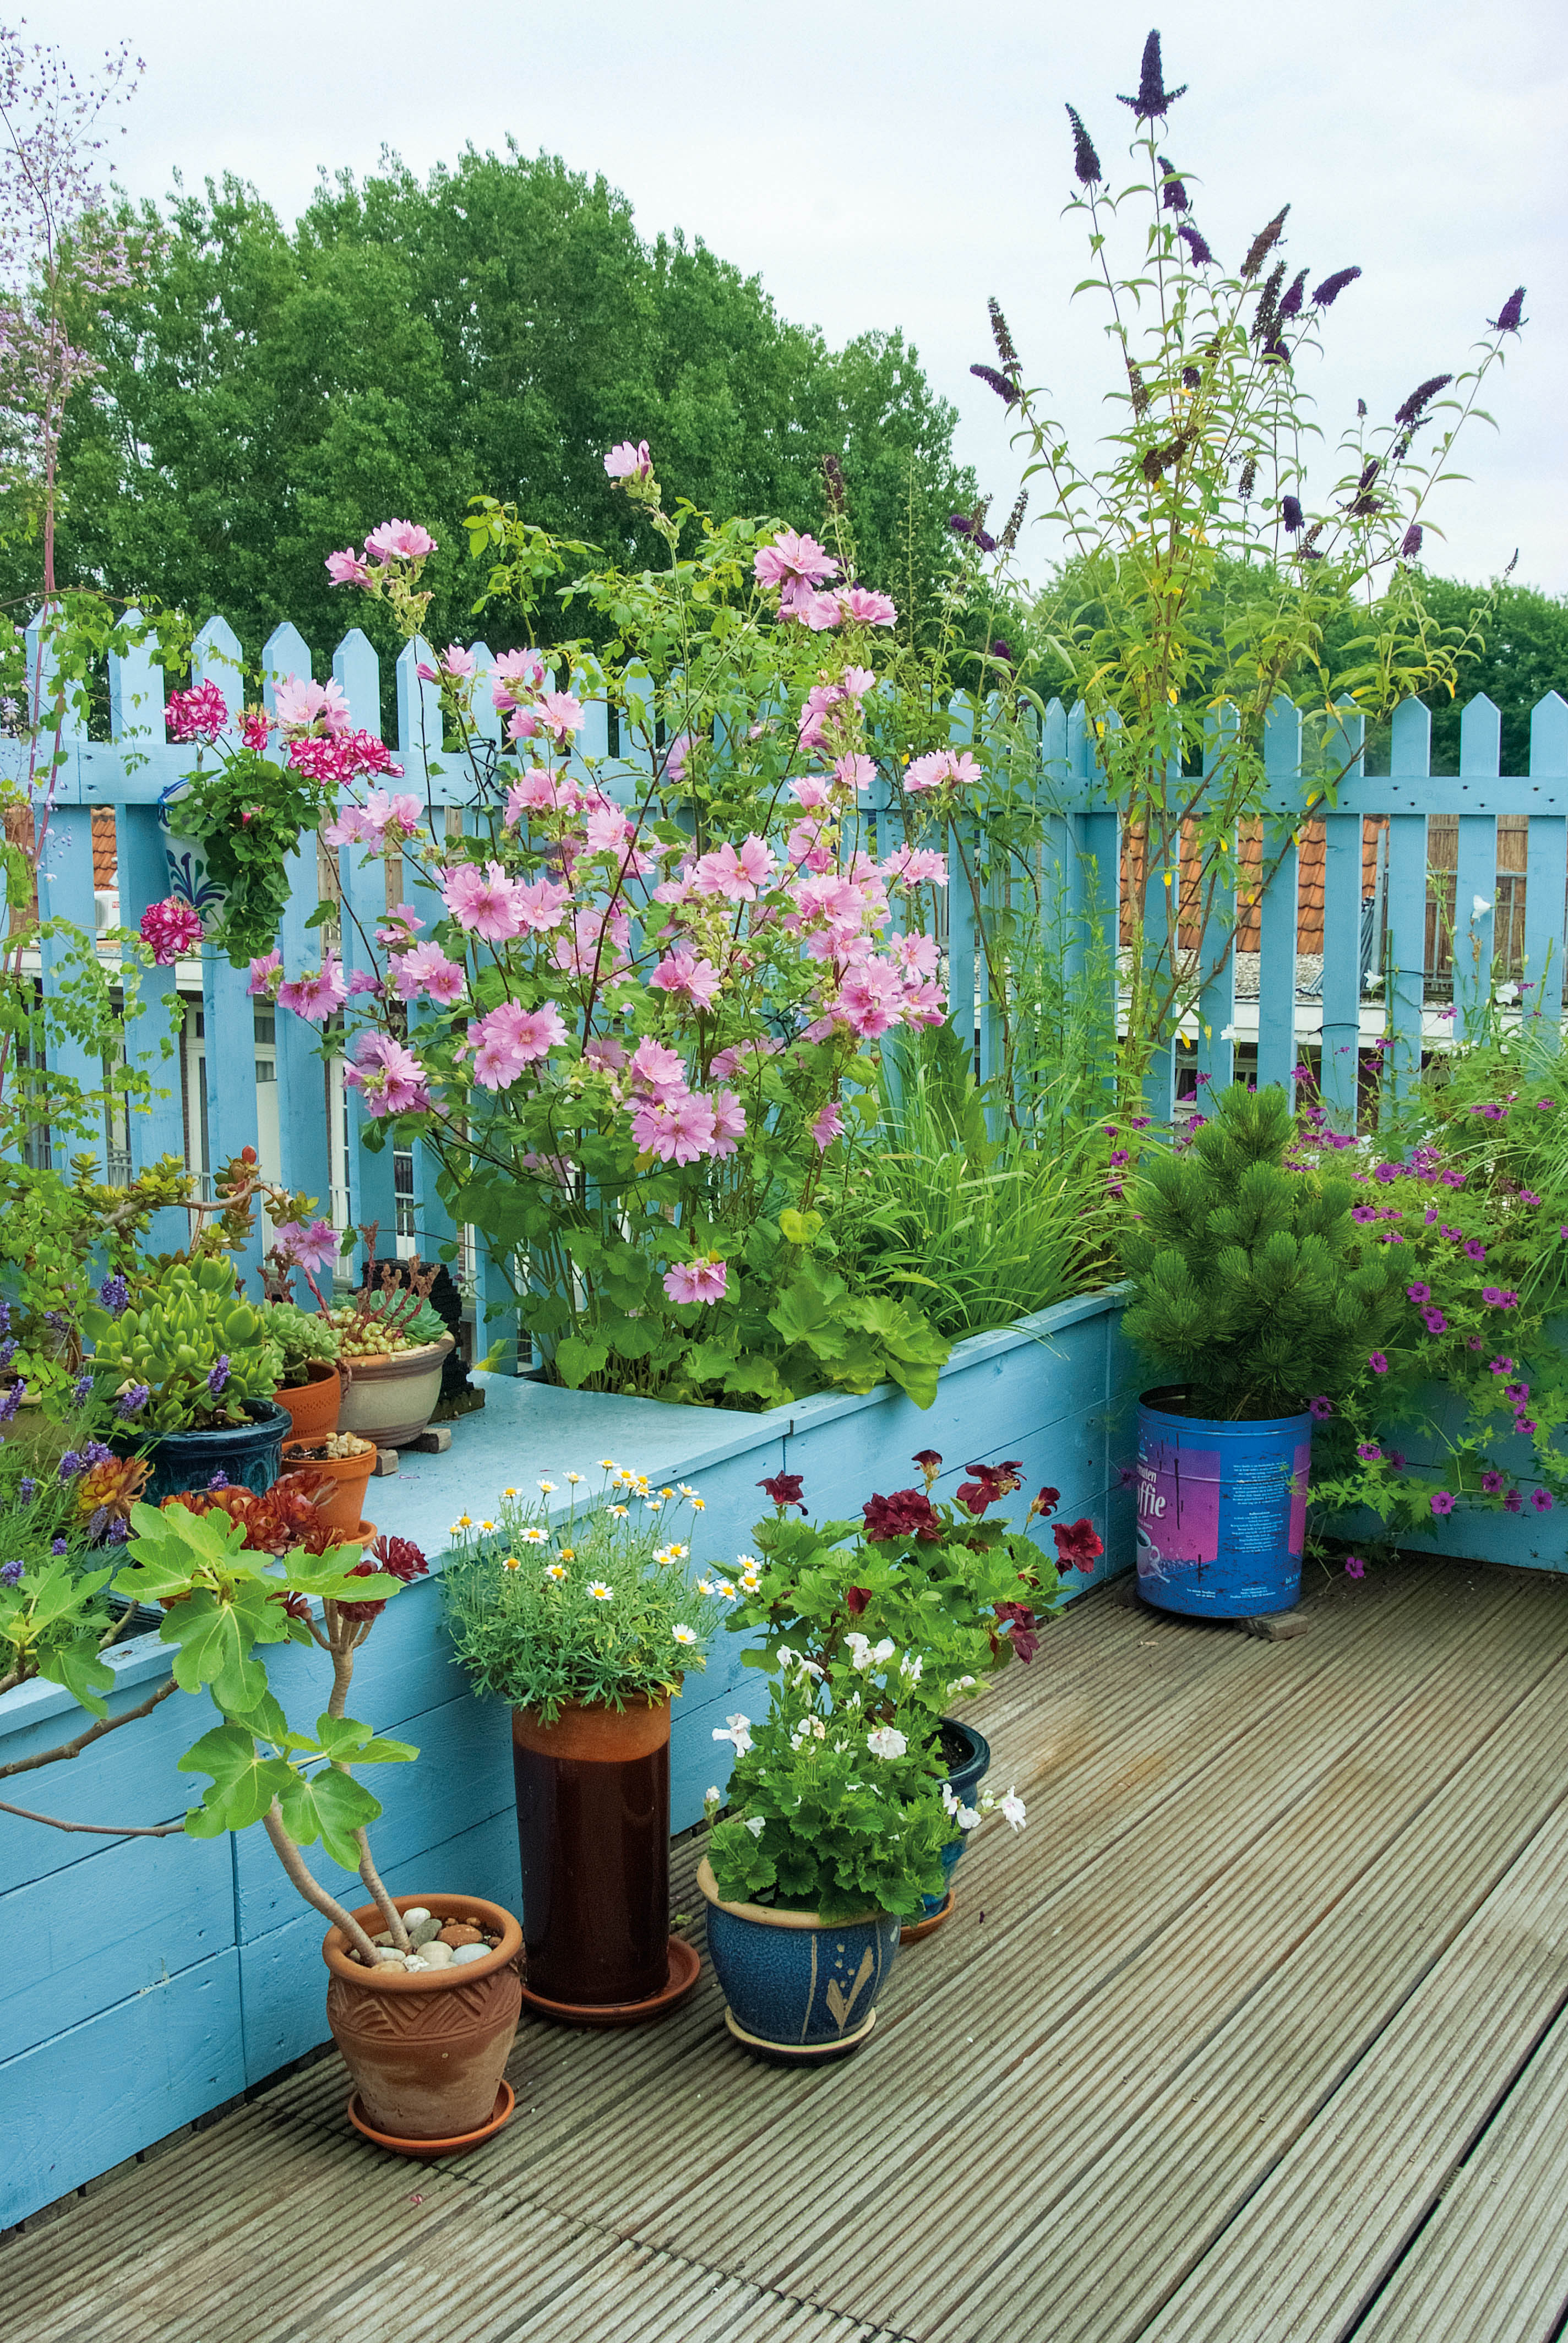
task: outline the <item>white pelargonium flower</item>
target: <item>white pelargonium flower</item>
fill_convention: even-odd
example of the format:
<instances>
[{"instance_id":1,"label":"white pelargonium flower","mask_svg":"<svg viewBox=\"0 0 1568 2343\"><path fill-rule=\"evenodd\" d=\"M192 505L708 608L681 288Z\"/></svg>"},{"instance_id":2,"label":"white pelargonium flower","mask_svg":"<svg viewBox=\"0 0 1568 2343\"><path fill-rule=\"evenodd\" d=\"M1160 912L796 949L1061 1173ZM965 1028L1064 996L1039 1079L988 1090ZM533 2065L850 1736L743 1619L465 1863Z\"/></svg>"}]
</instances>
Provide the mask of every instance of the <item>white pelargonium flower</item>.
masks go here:
<instances>
[{"instance_id":1,"label":"white pelargonium flower","mask_svg":"<svg viewBox=\"0 0 1568 2343\"><path fill-rule=\"evenodd\" d=\"M1010 1789L1008 1795L1000 1802L1000 1809L1004 1819L1014 1832L1021 1830L1024 1826L1026 1819L1026 1809L1024 1802L1017 1795L1016 1789Z\"/></svg>"},{"instance_id":2,"label":"white pelargonium flower","mask_svg":"<svg viewBox=\"0 0 1568 2343\"><path fill-rule=\"evenodd\" d=\"M884 1638L874 1646L863 1634L855 1631L846 1637L854 1666L861 1672L884 1664L892 1657L895 1647L890 1638Z\"/></svg>"},{"instance_id":3,"label":"white pelargonium flower","mask_svg":"<svg viewBox=\"0 0 1568 2343\"><path fill-rule=\"evenodd\" d=\"M978 1826L981 1818L980 1814L975 1809L958 1805L956 1817L960 1831L967 1834Z\"/></svg>"},{"instance_id":4,"label":"white pelargonium flower","mask_svg":"<svg viewBox=\"0 0 1568 2343\"><path fill-rule=\"evenodd\" d=\"M1493 901L1477 893L1473 900L1473 916L1476 918L1483 917L1492 912L1493 906Z\"/></svg>"},{"instance_id":5,"label":"white pelargonium flower","mask_svg":"<svg viewBox=\"0 0 1568 2343\"><path fill-rule=\"evenodd\" d=\"M952 1788L950 1782L944 1780L941 1785L940 1792L941 1802L945 1812L950 1817L956 1815L960 1808L960 1803Z\"/></svg>"},{"instance_id":6,"label":"white pelargonium flower","mask_svg":"<svg viewBox=\"0 0 1568 2343\"><path fill-rule=\"evenodd\" d=\"M759 1838L765 1826L765 1818L761 1816L751 1816L747 1819L745 1826L756 1838Z\"/></svg>"},{"instance_id":7,"label":"white pelargonium flower","mask_svg":"<svg viewBox=\"0 0 1568 2343\"><path fill-rule=\"evenodd\" d=\"M972 1674L966 1674L956 1679L950 1681L947 1688L948 1695L951 1696L961 1691L966 1691L974 1687L978 1681Z\"/></svg>"},{"instance_id":8,"label":"white pelargonium flower","mask_svg":"<svg viewBox=\"0 0 1568 2343\"><path fill-rule=\"evenodd\" d=\"M912 1684L918 1684L923 1672L923 1660L920 1655L905 1654L900 1662L900 1673Z\"/></svg>"},{"instance_id":9,"label":"white pelargonium flower","mask_svg":"<svg viewBox=\"0 0 1568 2343\"><path fill-rule=\"evenodd\" d=\"M809 1717L801 1720L792 1732L790 1737L791 1747L798 1751L810 1739L825 1740L827 1732L826 1725L820 1718Z\"/></svg>"},{"instance_id":10,"label":"white pelargonium flower","mask_svg":"<svg viewBox=\"0 0 1568 2343\"><path fill-rule=\"evenodd\" d=\"M780 1645L777 1654L780 1669L786 1672L796 1665L799 1656L789 1645Z\"/></svg>"},{"instance_id":11,"label":"white pelargonium flower","mask_svg":"<svg viewBox=\"0 0 1568 2343\"><path fill-rule=\"evenodd\" d=\"M728 1717L725 1726L712 1729L712 1737L719 1741L729 1741L733 1744L738 1756L745 1755L752 1745L749 1720L741 1712Z\"/></svg>"},{"instance_id":12,"label":"white pelargonium flower","mask_svg":"<svg viewBox=\"0 0 1568 2343\"><path fill-rule=\"evenodd\" d=\"M906 1735L890 1725L874 1728L867 1736L868 1745L872 1755L885 1761L890 1761L903 1756L908 1745Z\"/></svg>"}]
</instances>

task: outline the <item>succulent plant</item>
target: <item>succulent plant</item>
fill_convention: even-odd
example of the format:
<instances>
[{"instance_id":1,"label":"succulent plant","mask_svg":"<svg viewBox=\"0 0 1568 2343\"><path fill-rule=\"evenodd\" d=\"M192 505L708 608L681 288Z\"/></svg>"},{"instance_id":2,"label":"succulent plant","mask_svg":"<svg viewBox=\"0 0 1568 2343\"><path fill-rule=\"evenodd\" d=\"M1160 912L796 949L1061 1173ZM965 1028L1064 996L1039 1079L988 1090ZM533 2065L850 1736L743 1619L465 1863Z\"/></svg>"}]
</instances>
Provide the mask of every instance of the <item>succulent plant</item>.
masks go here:
<instances>
[{"instance_id":1,"label":"succulent plant","mask_svg":"<svg viewBox=\"0 0 1568 2343\"><path fill-rule=\"evenodd\" d=\"M270 1333L263 1312L237 1293L232 1264L219 1257L176 1262L162 1270L117 1318L97 1305L84 1312L83 1327L95 1345L91 1364L95 1382L122 1396L119 1412L155 1433L242 1425L248 1420L247 1404L266 1402L283 1376L284 1352ZM146 1393L132 1409L125 1404Z\"/></svg>"},{"instance_id":2,"label":"succulent plant","mask_svg":"<svg viewBox=\"0 0 1568 2343\"><path fill-rule=\"evenodd\" d=\"M450 1330L427 1301L417 1301L406 1292L388 1294L374 1291L356 1296L354 1302L341 1304L331 1312L331 1320L339 1335L342 1357L393 1355L444 1340Z\"/></svg>"},{"instance_id":3,"label":"succulent plant","mask_svg":"<svg viewBox=\"0 0 1568 2343\"><path fill-rule=\"evenodd\" d=\"M312 1364L337 1363L342 1344L339 1331L329 1317L315 1312L307 1312L289 1302L274 1302L264 1312L266 1332L282 1350L284 1365L281 1382L287 1386L302 1386L308 1381Z\"/></svg>"}]
</instances>

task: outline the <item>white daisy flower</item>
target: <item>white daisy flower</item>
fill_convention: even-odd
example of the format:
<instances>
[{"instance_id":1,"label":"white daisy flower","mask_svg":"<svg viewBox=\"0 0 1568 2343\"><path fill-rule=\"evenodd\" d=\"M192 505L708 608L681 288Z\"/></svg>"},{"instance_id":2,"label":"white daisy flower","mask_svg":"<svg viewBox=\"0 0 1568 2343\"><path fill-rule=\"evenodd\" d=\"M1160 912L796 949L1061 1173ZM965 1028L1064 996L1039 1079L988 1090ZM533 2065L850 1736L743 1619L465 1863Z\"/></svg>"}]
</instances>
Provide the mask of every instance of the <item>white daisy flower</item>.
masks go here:
<instances>
[{"instance_id":1,"label":"white daisy flower","mask_svg":"<svg viewBox=\"0 0 1568 2343\"><path fill-rule=\"evenodd\" d=\"M678 1644L686 1645L695 1644L699 1639L695 1630L683 1624L678 1624L672 1629L672 1638Z\"/></svg>"},{"instance_id":2,"label":"white daisy flower","mask_svg":"<svg viewBox=\"0 0 1568 2343\"><path fill-rule=\"evenodd\" d=\"M564 1565L558 1562L553 1562L546 1566L545 1576L557 1584L565 1581L569 1574Z\"/></svg>"},{"instance_id":3,"label":"white daisy flower","mask_svg":"<svg viewBox=\"0 0 1568 2343\"><path fill-rule=\"evenodd\" d=\"M595 1581L588 1584L587 1591L591 1598L602 1602L608 1602L613 1599L613 1590L602 1582Z\"/></svg>"},{"instance_id":4,"label":"white daisy flower","mask_svg":"<svg viewBox=\"0 0 1568 2343\"><path fill-rule=\"evenodd\" d=\"M556 1492L557 1484L550 1480L540 1478L538 1483L538 1489L545 1493L552 1493Z\"/></svg>"},{"instance_id":5,"label":"white daisy flower","mask_svg":"<svg viewBox=\"0 0 1568 2343\"><path fill-rule=\"evenodd\" d=\"M537 1526L530 1526L523 1531L522 1535L523 1542L535 1545L548 1544L548 1534L545 1530Z\"/></svg>"}]
</instances>

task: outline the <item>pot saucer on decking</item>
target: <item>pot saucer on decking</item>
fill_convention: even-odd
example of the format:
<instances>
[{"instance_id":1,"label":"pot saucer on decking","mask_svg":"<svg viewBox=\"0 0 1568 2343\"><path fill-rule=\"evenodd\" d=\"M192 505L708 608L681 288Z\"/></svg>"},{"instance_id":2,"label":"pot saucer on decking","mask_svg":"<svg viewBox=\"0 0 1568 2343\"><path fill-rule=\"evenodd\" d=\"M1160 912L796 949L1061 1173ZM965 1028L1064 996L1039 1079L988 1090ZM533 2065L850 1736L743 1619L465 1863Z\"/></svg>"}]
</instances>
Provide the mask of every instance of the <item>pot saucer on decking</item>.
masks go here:
<instances>
[{"instance_id":1,"label":"pot saucer on decking","mask_svg":"<svg viewBox=\"0 0 1568 2343\"><path fill-rule=\"evenodd\" d=\"M553 2000L532 1990L528 1984L525 1963L522 1988L523 2005L538 2015L561 2024L611 2029L656 2020L674 2011L689 1997L698 1983L701 1966L700 1955L684 1938L672 1935L668 1941L668 1975L666 1986L656 1994L636 2001L597 2005L577 2005Z\"/></svg>"},{"instance_id":2,"label":"pot saucer on decking","mask_svg":"<svg viewBox=\"0 0 1568 2343\"><path fill-rule=\"evenodd\" d=\"M413 2159L428 2160L462 2154L485 2143L508 2124L515 2109L515 2095L509 2084L502 2080L489 2121L467 2134L445 2139L428 2140L406 2138L382 2133L372 2127L363 2114L357 2089L350 2095L347 2109L350 2124L366 2138L384 2149Z\"/></svg>"},{"instance_id":3,"label":"pot saucer on decking","mask_svg":"<svg viewBox=\"0 0 1568 2343\"><path fill-rule=\"evenodd\" d=\"M753 2036L739 2025L728 2006L725 2011L725 2024L733 2037L746 2050L768 2063L784 2066L815 2066L829 2064L851 2054L871 2033L878 2018L875 2007L859 2027L845 2036L823 2043L793 2045L781 2044Z\"/></svg>"},{"instance_id":4,"label":"pot saucer on decking","mask_svg":"<svg viewBox=\"0 0 1568 2343\"><path fill-rule=\"evenodd\" d=\"M925 1938L940 1927L950 1916L956 1902L956 1888L950 1888L941 1905L920 1922L900 1927L900 1946L906 1946Z\"/></svg>"}]
</instances>

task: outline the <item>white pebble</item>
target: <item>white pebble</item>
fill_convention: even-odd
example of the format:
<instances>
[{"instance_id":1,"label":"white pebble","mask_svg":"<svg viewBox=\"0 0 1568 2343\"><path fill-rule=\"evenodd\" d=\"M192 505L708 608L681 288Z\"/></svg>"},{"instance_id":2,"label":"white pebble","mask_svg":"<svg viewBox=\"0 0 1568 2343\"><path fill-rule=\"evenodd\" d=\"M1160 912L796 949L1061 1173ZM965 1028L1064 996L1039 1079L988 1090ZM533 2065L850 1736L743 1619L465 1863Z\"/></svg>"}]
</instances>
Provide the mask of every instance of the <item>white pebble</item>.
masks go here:
<instances>
[{"instance_id":1,"label":"white pebble","mask_svg":"<svg viewBox=\"0 0 1568 2343\"><path fill-rule=\"evenodd\" d=\"M417 1957L420 1963L427 1968L439 1968L450 1964L454 1948L436 1939L422 1947Z\"/></svg>"},{"instance_id":2,"label":"white pebble","mask_svg":"<svg viewBox=\"0 0 1568 2343\"><path fill-rule=\"evenodd\" d=\"M407 1956L399 1950L394 1947L377 1947L377 1964L401 1969L407 1966Z\"/></svg>"},{"instance_id":3,"label":"white pebble","mask_svg":"<svg viewBox=\"0 0 1568 2343\"><path fill-rule=\"evenodd\" d=\"M407 1973L424 1972L431 1966L417 1954L408 1956L405 1963L405 1968Z\"/></svg>"},{"instance_id":4,"label":"white pebble","mask_svg":"<svg viewBox=\"0 0 1568 2343\"><path fill-rule=\"evenodd\" d=\"M401 1914L406 1927L412 1928L430 1916L428 1910L424 1907L411 1907Z\"/></svg>"},{"instance_id":5,"label":"white pebble","mask_svg":"<svg viewBox=\"0 0 1568 2343\"><path fill-rule=\"evenodd\" d=\"M469 1944L457 1946L452 1952L452 1966L466 1965L487 1956L491 1947L483 1944Z\"/></svg>"}]
</instances>

